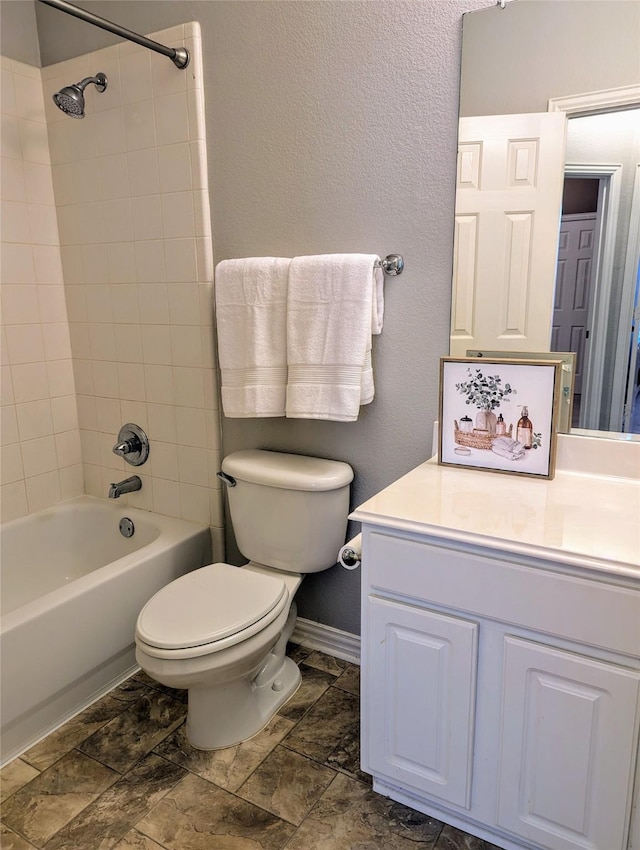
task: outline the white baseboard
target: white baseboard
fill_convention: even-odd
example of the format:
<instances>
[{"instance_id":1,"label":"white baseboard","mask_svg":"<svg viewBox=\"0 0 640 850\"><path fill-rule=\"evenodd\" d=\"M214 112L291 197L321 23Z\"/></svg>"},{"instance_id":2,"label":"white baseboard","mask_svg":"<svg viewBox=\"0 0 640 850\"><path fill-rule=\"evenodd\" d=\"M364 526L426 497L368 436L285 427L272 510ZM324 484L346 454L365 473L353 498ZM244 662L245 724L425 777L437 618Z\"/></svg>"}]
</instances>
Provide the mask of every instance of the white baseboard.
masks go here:
<instances>
[{"instance_id":1,"label":"white baseboard","mask_svg":"<svg viewBox=\"0 0 640 850\"><path fill-rule=\"evenodd\" d=\"M349 633L329 626L298 617L291 641L304 647L320 651L360 666L360 636Z\"/></svg>"}]
</instances>

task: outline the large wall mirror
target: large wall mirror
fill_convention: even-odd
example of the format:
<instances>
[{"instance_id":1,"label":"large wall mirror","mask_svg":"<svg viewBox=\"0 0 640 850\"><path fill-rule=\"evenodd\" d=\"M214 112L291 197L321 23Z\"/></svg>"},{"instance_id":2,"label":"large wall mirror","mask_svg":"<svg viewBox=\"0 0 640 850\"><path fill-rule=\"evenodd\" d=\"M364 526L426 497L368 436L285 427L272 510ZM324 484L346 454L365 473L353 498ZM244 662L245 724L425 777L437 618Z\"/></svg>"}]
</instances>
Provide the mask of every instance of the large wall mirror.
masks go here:
<instances>
[{"instance_id":1,"label":"large wall mirror","mask_svg":"<svg viewBox=\"0 0 640 850\"><path fill-rule=\"evenodd\" d=\"M469 350L521 352L576 352L574 427L600 431L640 431L640 372L638 299L640 254L640 3L635 0L513 0L464 16L450 354L464 357Z\"/></svg>"}]
</instances>

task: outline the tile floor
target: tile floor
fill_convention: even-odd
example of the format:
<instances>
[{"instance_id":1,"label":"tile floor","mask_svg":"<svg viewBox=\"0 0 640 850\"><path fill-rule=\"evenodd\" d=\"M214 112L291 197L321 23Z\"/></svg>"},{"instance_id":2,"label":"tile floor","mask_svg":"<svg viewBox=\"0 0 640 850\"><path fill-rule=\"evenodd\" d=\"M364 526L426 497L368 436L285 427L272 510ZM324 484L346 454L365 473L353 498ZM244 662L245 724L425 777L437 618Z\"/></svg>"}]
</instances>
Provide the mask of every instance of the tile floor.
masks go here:
<instances>
[{"instance_id":1,"label":"tile floor","mask_svg":"<svg viewBox=\"0 0 640 850\"><path fill-rule=\"evenodd\" d=\"M2 806L0 842L3 850L238 850L494 850L493 846L374 793L368 776L359 771L358 724L359 667L322 654L291 645L290 654L300 665L304 680L299 690L261 734L238 746L211 753L191 749L184 736L185 692L163 688L139 672L2 770Z\"/></svg>"}]
</instances>

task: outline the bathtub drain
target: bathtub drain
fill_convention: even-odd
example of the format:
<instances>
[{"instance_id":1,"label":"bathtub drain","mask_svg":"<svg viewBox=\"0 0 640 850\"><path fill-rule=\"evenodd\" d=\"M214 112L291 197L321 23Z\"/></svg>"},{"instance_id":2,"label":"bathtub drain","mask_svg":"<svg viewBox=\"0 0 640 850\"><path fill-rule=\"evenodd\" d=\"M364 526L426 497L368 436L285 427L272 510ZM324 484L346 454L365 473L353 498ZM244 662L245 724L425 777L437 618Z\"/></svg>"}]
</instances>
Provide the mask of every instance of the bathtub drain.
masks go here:
<instances>
[{"instance_id":1,"label":"bathtub drain","mask_svg":"<svg viewBox=\"0 0 640 850\"><path fill-rule=\"evenodd\" d=\"M125 538L129 538L133 536L135 529L134 524L131 519L127 517L123 517L119 523L119 528L120 532Z\"/></svg>"}]
</instances>

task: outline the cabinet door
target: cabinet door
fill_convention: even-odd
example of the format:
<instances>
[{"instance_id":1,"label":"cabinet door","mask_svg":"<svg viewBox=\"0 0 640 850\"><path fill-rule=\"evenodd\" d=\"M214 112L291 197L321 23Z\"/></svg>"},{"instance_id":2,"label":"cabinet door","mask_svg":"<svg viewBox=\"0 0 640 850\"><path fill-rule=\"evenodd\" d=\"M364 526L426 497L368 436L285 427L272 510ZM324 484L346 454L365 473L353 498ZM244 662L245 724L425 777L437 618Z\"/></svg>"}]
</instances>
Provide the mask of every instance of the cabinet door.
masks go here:
<instances>
[{"instance_id":1,"label":"cabinet door","mask_svg":"<svg viewBox=\"0 0 640 850\"><path fill-rule=\"evenodd\" d=\"M619 850L623 847L637 742L635 732L639 673L627 669L512 637L506 637L504 669L498 810L499 825L543 848L566 850L590 848L594 850Z\"/></svg>"},{"instance_id":2,"label":"cabinet door","mask_svg":"<svg viewBox=\"0 0 640 850\"><path fill-rule=\"evenodd\" d=\"M478 626L474 623L414 607L372 597L369 604L369 681L368 729L362 730L369 747L369 767L373 772L462 807L469 807L473 736Z\"/></svg>"}]
</instances>

